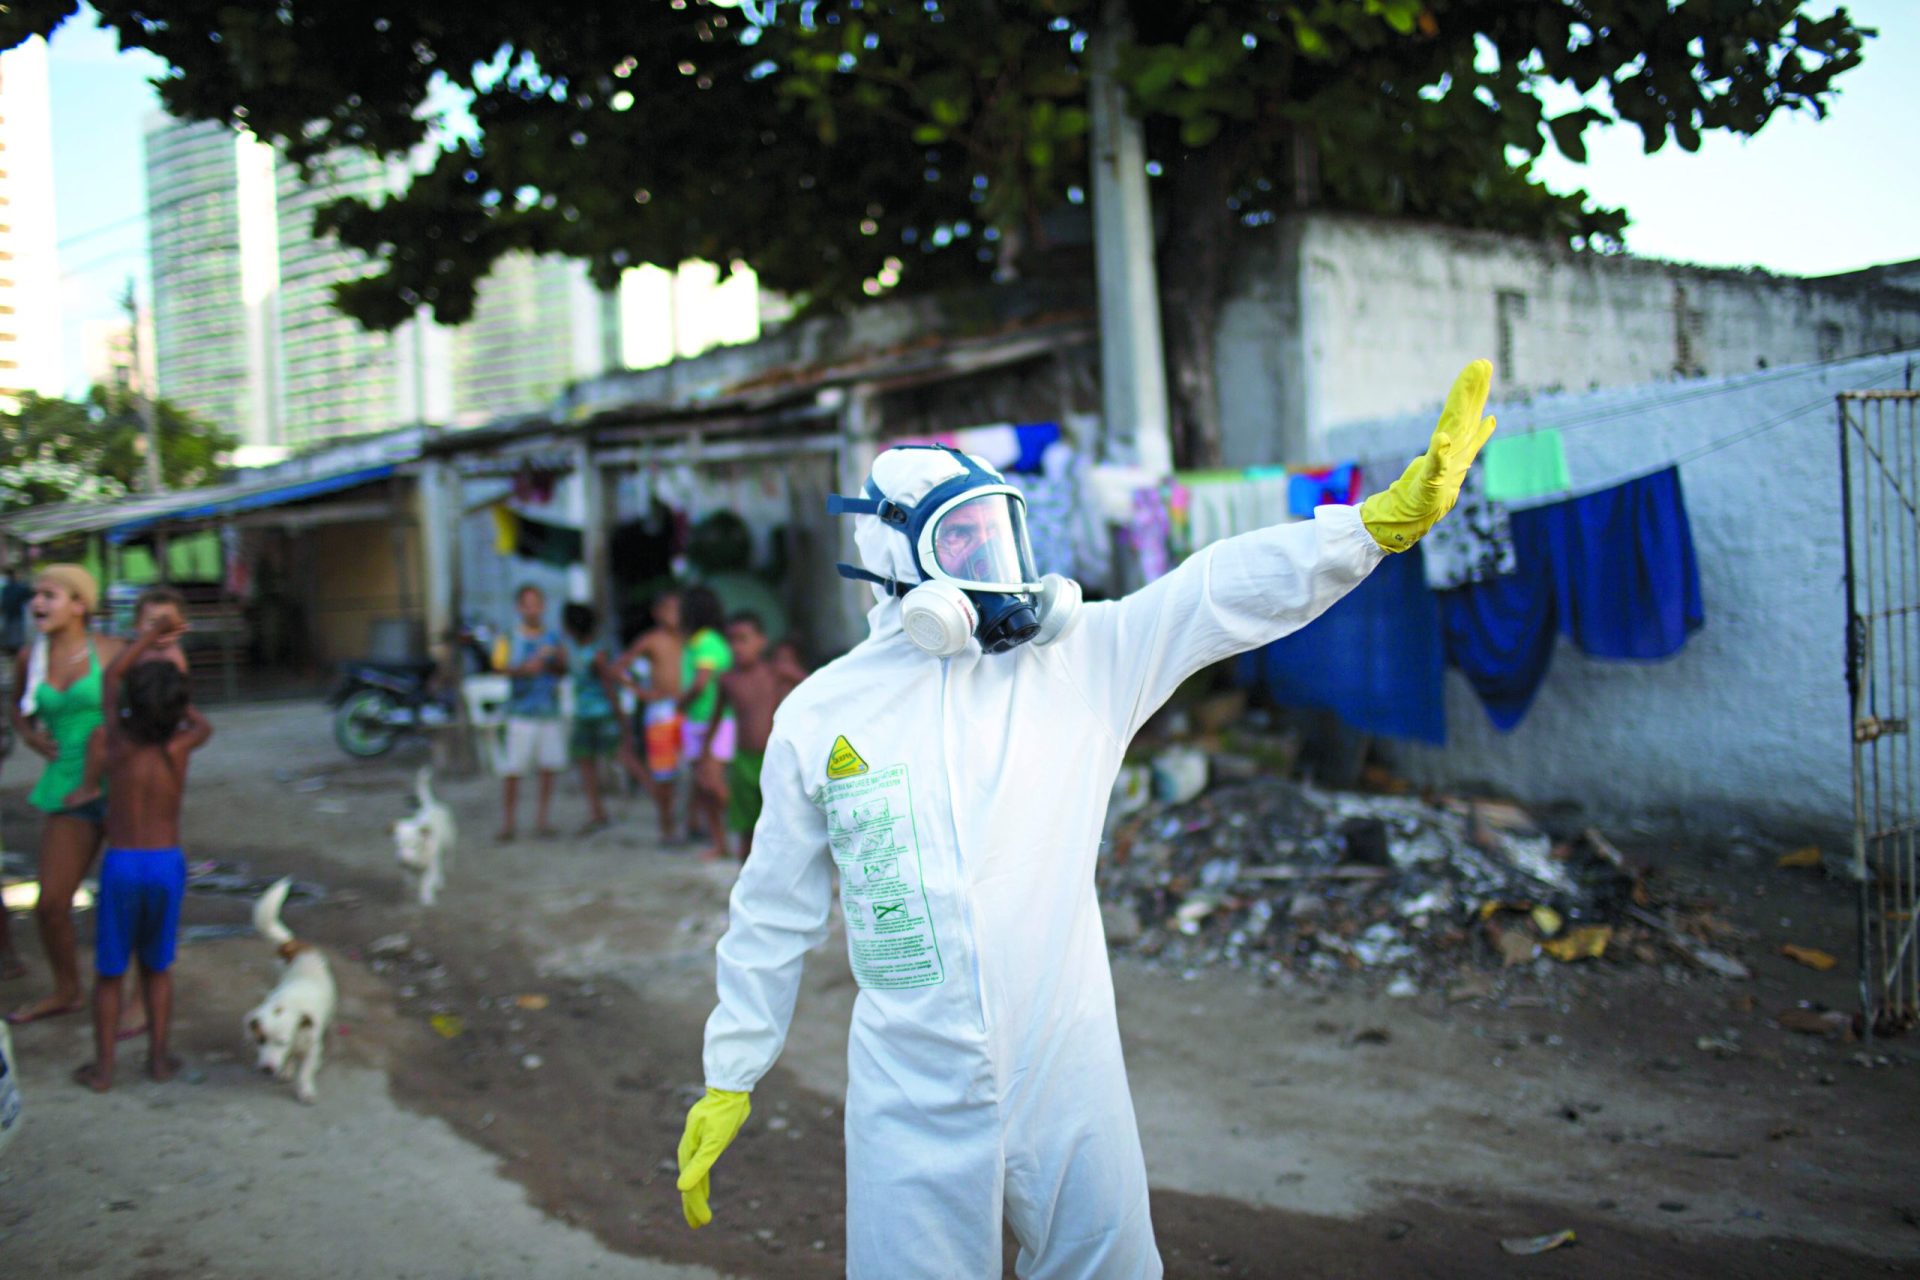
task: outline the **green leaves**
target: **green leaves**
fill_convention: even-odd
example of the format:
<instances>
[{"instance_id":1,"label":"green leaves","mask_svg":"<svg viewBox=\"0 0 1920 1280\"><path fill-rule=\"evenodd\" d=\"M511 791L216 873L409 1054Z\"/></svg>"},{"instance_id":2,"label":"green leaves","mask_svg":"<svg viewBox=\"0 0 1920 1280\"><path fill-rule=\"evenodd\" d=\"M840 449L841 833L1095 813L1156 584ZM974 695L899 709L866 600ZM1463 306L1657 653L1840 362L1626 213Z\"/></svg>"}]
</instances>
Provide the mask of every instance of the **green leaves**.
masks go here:
<instances>
[{"instance_id":1,"label":"green leaves","mask_svg":"<svg viewBox=\"0 0 1920 1280\"><path fill-rule=\"evenodd\" d=\"M95 387L82 402L27 394L16 413L0 413L0 507L21 507L53 502L103 500L135 490L144 482L144 434L137 403L128 392ZM209 484L219 476L220 456L234 448L239 441L161 400L156 407L164 480L170 488L189 488Z\"/></svg>"},{"instance_id":2,"label":"green leaves","mask_svg":"<svg viewBox=\"0 0 1920 1280\"><path fill-rule=\"evenodd\" d=\"M750 261L768 286L831 307L863 301L882 272L902 290L989 279L1015 240L1042 254L1074 187L1085 188L1089 161L1088 83L1103 5L1092 0L999 0L926 6L914 0L825 0L782 6L764 29L730 5L589 0L541 7L518 0L422 0L374 5L306 0L93 0L125 45L152 50L176 69L160 86L168 110L187 118L244 121L302 162L353 146L410 166L411 188L377 205L347 200L329 209L321 224L372 259L368 274L337 289L338 304L369 326L390 328L424 305L449 324L470 315L476 284L506 252L559 253L584 260L603 284L638 263ZM1207 206L1191 223L1224 235L1302 204L1400 215L1605 244L1624 226L1624 213L1545 191L1511 156L1535 157L1549 145L1580 162L1590 127L1635 127L1647 148L1695 148L1710 130L1753 134L1781 110L1821 111L1871 35L1831 5L1768 0L1131 0L1132 31L1114 51L1115 76L1146 128L1157 202ZM50 30L77 9L76 0L13 0L0 9L0 45ZM1540 103L1550 85L1571 86L1583 99L1548 119ZM433 130L440 117L464 122L455 136Z\"/></svg>"}]
</instances>

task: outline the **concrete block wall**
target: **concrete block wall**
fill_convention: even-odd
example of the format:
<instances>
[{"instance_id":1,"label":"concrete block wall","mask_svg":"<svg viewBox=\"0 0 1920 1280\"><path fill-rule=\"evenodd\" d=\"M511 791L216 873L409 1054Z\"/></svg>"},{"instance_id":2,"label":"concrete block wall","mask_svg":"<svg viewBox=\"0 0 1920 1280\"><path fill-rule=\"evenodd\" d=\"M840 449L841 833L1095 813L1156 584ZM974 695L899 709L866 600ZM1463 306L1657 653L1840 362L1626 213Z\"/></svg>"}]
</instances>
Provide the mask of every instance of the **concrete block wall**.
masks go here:
<instances>
[{"instance_id":1,"label":"concrete block wall","mask_svg":"<svg viewBox=\"0 0 1920 1280\"><path fill-rule=\"evenodd\" d=\"M1844 674L1845 613L1836 395L1843 390L1900 388L1920 373L1920 352L1619 390L1514 400L1500 383L1492 407L1505 433L1561 425L1575 490L1603 488L1755 427L1768 429L1682 464L1681 476L1701 573L1707 623L1674 658L1650 664L1587 659L1563 639L1530 714L1510 733L1495 731L1464 677L1447 673L1447 746L1387 745L1396 765L1419 783L1488 783L1531 804L1578 802L1601 820L1714 837L1739 829L1786 839L1816 838L1842 849L1851 824L1850 718ZM1333 430L1327 439L1334 452L1394 468L1425 446L1445 384L1414 414Z\"/></svg>"},{"instance_id":2,"label":"concrete block wall","mask_svg":"<svg viewBox=\"0 0 1920 1280\"><path fill-rule=\"evenodd\" d=\"M1920 292L1872 272L1823 280L1700 268L1622 255L1583 253L1525 238L1352 216L1316 214L1283 222L1248 246L1241 286L1224 311L1217 354L1228 465L1321 461L1329 457L1329 434L1342 424L1408 411L1440 393L1464 361L1481 355L1494 360L1508 395L1520 396L1669 382L1920 346Z\"/></svg>"}]
</instances>

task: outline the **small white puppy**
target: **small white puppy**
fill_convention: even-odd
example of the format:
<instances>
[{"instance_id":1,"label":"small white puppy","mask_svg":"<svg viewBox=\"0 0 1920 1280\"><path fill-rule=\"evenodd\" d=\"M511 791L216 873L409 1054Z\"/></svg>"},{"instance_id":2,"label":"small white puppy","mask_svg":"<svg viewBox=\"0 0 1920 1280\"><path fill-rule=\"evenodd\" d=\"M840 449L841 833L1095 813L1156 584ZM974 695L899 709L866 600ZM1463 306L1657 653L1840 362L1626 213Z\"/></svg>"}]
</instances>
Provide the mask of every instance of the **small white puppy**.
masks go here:
<instances>
[{"instance_id":1,"label":"small white puppy","mask_svg":"<svg viewBox=\"0 0 1920 1280\"><path fill-rule=\"evenodd\" d=\"M415 813L394 823L392 829L395 839L397 860L416 880L420 905L431 907L445 883L445 872L452 859L457 830L451 808L433 796L431 789L432 769L424 766L417 774L415 784L419 808Z\"/></svg>"},{"instance_id":2,"label":"small white puppy","mask_svg":"<svg viewBox=\"0 0 1920 1280\"><path fill-rule=\"evenodd\" d=\"M254 928L276 946L285 966L279 984L246 1016L245 1031L257 1050L256 1068L279 1079L295 1078L295 1097L304 1104L317 1099L313 1081L321 1064L324 1041L334 1014L338 992L325 955L312 946L298 941L280 920L280 911L293 880L284 877L269 888L256 903L253 913Z\"/></svg>"}]
</instances>

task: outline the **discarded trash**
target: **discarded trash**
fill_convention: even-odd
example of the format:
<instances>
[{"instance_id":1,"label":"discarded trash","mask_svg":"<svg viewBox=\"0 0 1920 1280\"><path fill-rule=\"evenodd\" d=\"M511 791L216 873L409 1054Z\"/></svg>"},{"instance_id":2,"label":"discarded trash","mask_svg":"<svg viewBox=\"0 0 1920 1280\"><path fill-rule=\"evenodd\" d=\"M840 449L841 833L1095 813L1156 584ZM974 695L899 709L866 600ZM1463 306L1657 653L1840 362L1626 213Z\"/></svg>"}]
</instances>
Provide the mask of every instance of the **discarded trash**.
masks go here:
<instances>
[{"instance_id":1,"label":"discarded trash","mask_svg":"<svg viewBox=\"0 0 1920 1280\"><path fill-rule=\"evenodd\" d=\"M402 955L412 948L409 934L402 932L382 936L369 944L368 951L369 956L384 958Z\"/></svg>"},{"instance_id":2,"label":"discarded trash","mask_svg":"<svg viewBox=\"0 0 1920 1280\"><path fill-rule=\"evenodd\" d=\"M536 1054L527 1054L522 1057L521 1062L522 1067L527 1070L536 1070L543 1066L543 1058Z\"/></svg>"},{"instance_id":3,"label":"discarded trash","mask_svg":"<svg viewBox=\"0 0 1920 1280\"><path fill-rule=\"evenodd\" d=\"M1208 760L1205 752L1193 747L1173 746L1158 753L1151 762L1154 798L1166 805L1181 805L1195 799L1206 789L1208 776Z\"/></svg>"},{"instance_id":4,"label":"discarded trash","mask_svg":"<svg viewBox=\"0 0 1920 1280\"><path fill-rule=\"evenodd\" d=\"M1612 937L1613 929L1607 925L1578 926L1562 937L1543 942L1540 947L1545 953L1562 962L1602 958Z\"/></svg>"},{"instance_id":5,"label":"discarded trash","mask_svg":"<svg viewBox=\"0 0 1920 1280\"><path fill-rule=\"evenodd\" d=\"M1135 765L1124 765L1115 780L1109 806L1109 814L1122 817L1137 813L1152 801L1152 771L1145 766Z\"/></svg>"},{"instance_id":6,"label":"discarded trash","mask_svg":"<svg viewBox=\"0 0 1920 1280\"><path fill-rule=\"evenodd\" d=\"M1776 865L1781 868L1819 868L1823 866L1823 857L1821 848L1817 845L1806 845L1780 857Z\"/></svg>"},{"instance_id":7,"label":"discarded trash","mask_svg":"<svg viewBox=\"0 0 1920 1280\"><path fill-rule=\"evenodd\" d=\"M1386 989L1385 993L1389 998L1406 999L1417 997L1421 991L1418 985L1409 975L1402 974L1395 977Z\"/></svg>"},{"instance_id":8,"label":"discarded trash","mask_svg":"<svg viewBox=\"0 0 1920 1280\"><path fill-rule=\"evenodd\" d=\"M443 1038L450 1039L460 1036L464 1030L464 1020L460 1015L447 1013L435 1013L429 1019L431 1028Z\"/></svg>"},{"instance_id":9,"label":"discarded trash","mask_svg":"<svg viewBox=\"0 0 1920 1280\"><path fill-rule=\"evenodd\" d=\"M1781 954L1807 967L1823 972L1833 969L1838 963L1837 957L1818 949L1783 943L1779 949Z\"/></svg>"},{"instance_id":10,"label":"discarded trash","mask_svg":"<svg viewBox=\"0 0 1920 1280\"><path fill-rule=\"evenodd\" d=\"M1855 1039L1853 1015L1845 1012L1807 1008L1794 1008L1782 1012L1776 1019L1784 1029L1802 1034L1821 1036L1847 1043Z\"/></svg>"},{"instance_id":11,"label":"discarded trash","mask_svg":"<svg viewBox=\"0 0 1920 1280\"><path fill-rule=\"evenodd\" d=\"M1741 1051L1739 1044L1735 1040L1726 1037L1700 1036L1696 1042L1696 1049L1705 1052L1713 1052L1715 1056L1724 1058L1738 1055Z\"/></svg>"},{"instance_id":12,"label":"discarded trash","mask_svg":"<svg viewBox=\"0 0 1920 1280\"><path fill-rule=\"evenodd\" d=\"M1506 1253L1523 1256L1541 1254L1575 1242L1577 1237L1573 1229L1566 1229L1541 1236L1503 1238L1499 1245Z\"/></svg>"},{"instance_id":13,"label":"discarded trash","mask_svg":"<svg viewBox=\"0 0 1920 1280\"><path fill-rule=\"evenodd\" d=\"M1492 986L1462 988L1456 974L1465 967L1520 969L1547 955L1565 963L1603 957L1659 960L1669 946L1726 976L1746 976L1738 962L1713 952L1701 939L1737 936L1696 907L1660 904L1617 849L1592 830L1557 842L1520 806L1503 802L1325 790L1268 774L1245 782L1221 782L1232 774L1195 766L1205 755L1185 746L1164 748L1153 757L1154 799L1132 813L1113 813L1099 878L1108 943L1184 973L1211 965L1300 975L1321 983L1355 976L1383 995L1445 990L1455 1000L1495 994ZM1228 750L1255 759L1258 742L1236 727ZM1202 783L1210 771L1214 786L1182 803L1168 802Z\"/></svg>"},{"instance_id":14,"label":"discarded trash","mask_svg":"<svg viewBox=\"0 0 1920 1280\"><path fill-rule=\"evenodd\" d=\"M252 937L256 933L251 924L230 923L226 924L195 924L179 926L178 939L185 943L197 943L237 937Z\"/></svg>"},{"instance_id":15,"label":"discarded trash","mask_svg":"<svg viewBox=\"0 0 1920 1280\"><path fill-rule=\"evenodd\" d=\"M535 993L518 995L514 997L514 1002L517 1007L524 1010L537 1011L547 1008L550 1002L549 997L543 994Z\"/></svg>"}]
</instances>

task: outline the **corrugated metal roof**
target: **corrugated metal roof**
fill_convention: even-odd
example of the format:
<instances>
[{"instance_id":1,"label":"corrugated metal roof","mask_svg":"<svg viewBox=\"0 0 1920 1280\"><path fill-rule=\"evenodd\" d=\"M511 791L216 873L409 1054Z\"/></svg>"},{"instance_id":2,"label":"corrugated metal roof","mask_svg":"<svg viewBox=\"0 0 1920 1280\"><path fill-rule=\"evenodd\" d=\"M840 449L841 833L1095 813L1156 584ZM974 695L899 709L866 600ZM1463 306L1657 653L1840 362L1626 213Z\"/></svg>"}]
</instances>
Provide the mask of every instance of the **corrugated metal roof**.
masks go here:
<instances>
[{"instance_id":1,"label":"corrugated metal roof","mask_svg":"<svg viewBox=\"0 0 1920 1280\"><path fill-rule=\"evenodd\" d=\"M158 495L133 497L109 502L44 505L0 517L0 532L31 545L42 545L75 536L104 533L109 541L120 542L164 522L198 520L280 505L355 488L394 475L398 466L389 463L320 475L253 477L237 482Z\"/></svg>"}]
</instances>

